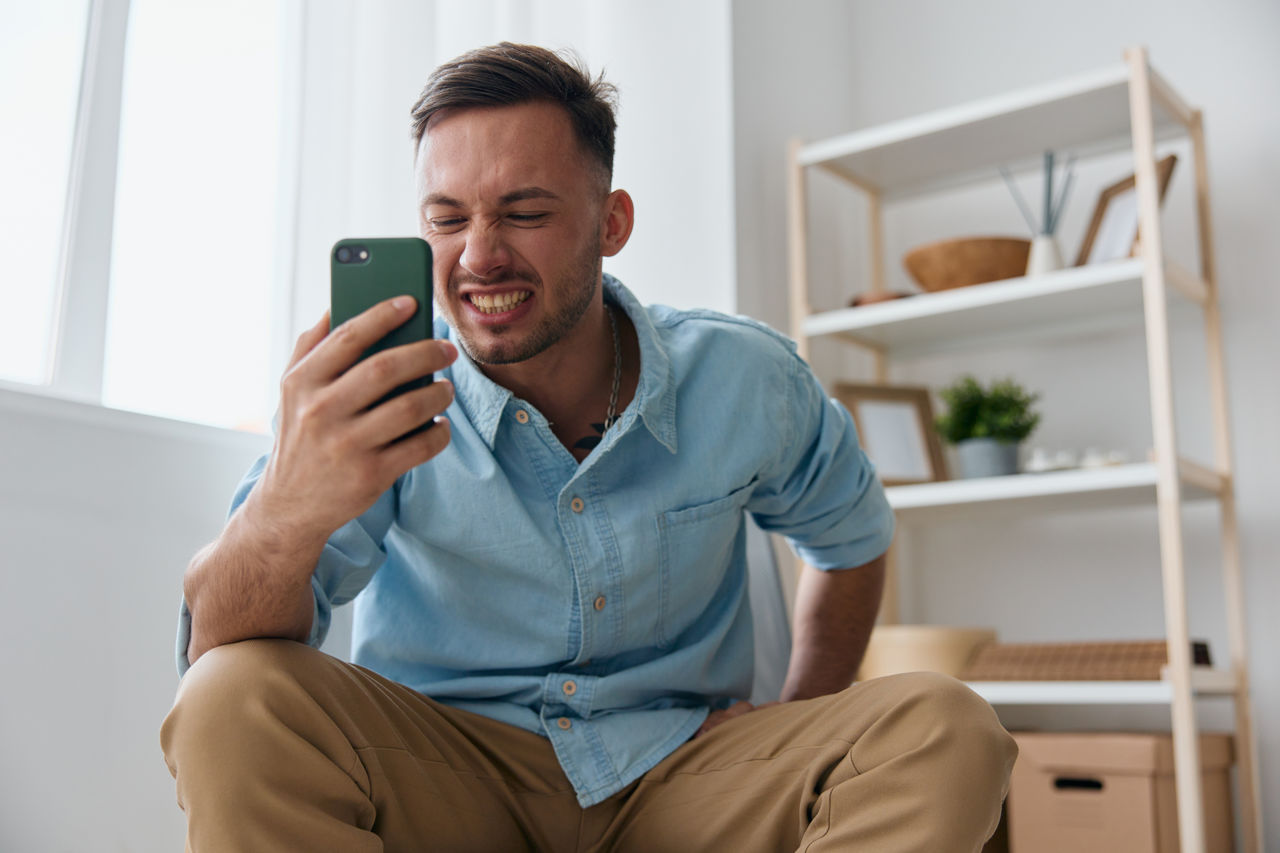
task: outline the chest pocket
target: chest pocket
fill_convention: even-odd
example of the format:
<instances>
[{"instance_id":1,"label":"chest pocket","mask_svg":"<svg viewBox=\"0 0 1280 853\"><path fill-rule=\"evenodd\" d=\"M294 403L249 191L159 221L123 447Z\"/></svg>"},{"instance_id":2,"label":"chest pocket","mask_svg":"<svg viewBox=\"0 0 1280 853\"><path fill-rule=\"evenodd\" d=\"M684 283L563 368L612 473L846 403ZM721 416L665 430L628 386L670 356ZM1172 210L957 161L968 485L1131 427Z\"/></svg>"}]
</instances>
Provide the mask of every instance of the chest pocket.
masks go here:
<instances>
[{"instance_id":1,"label":"chest pocket","mask_svg":"<svg viewBox=\"0 0 1280 853\"><path fill-rule=\"evenodd\" d=\"M670 647L681 633L691 626L706 609L723 580L729 567L738 533L743 524L742 511L754 486L754 481L721 498L691 507L662 513L657 518L661 560L661 599L658 643L663 647Z\"/></svg>"}]
</instances>

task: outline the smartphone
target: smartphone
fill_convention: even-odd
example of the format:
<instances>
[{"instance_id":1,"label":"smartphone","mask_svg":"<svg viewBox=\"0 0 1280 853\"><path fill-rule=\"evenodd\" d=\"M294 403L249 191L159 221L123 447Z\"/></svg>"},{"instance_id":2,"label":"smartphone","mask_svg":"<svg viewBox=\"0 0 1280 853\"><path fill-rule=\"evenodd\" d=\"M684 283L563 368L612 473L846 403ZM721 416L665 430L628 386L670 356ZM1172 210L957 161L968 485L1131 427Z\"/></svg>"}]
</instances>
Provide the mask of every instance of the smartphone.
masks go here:
<instances>
[{"instance_id":1,"label":"smartphone","mask_svg":"<svg viewBox=\"0 0 1280 853\"><path fill-rule=\"evenodd\" d=\"M366 358L380 351L432 337L432 256L429 244L417 237L392 238L341 239L331 249L331 330L380 302L402 295L413 296L417 303L416 311L408 320L371 346L360 358ZM433 377L429 374L396 388L374 405L404 392L431 384Z\"/></svg>"}]
</instances>

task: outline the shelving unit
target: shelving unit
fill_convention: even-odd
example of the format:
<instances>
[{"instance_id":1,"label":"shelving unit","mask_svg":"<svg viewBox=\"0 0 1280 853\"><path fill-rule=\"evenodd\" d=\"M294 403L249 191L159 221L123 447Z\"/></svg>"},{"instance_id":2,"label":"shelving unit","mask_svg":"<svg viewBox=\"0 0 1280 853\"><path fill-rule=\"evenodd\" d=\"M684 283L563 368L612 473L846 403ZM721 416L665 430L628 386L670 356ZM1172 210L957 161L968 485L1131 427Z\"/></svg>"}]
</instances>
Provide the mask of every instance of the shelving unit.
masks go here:
<instances>
[{"instance_id":1,"label":"shelving unit","mask_svg":"<svg viewBox=\"0 0 1280 853\"><path fill-rule=\"evenodd\" d=\"M1115 681L969 682L969 686L993 705L1142 705L1146 704L1167 705L1173 701L1173 689L1171 680L1167 677L1157 681ZM1237 685L1231 673L1204 667L1193 667L1191 674L1192 691L1198 696L1232 696L1236 691Z\"/></svg>"},{"instance_id":2,"label":"shelving unit","mask_svg":"<svg viewBox=\"0 0 1280 853\"><path fill-rule=\"evenodd\" d=\"M1048 513L1155 505L1159 468L1153 463L1111 466L1087 470L1072 470L891 487L885 491L900 521L916 521L929 515L991 512L996 510L1017 513L1042 515ZM1225 486L1221 476L1183 459L1180 474L1185 489L1184 500L1192 501L1216 498Z\"/></svg>"},{"instance_id":3,"label":"shelving unit","mask_svg":"<svg viewBox=\"0 0 1280 853\"><path fill-rule=\"evenodd\" d=\"M1243 847L1252 853L1262 850L1258 776L1249 687L1230 442L1202 117L1149 64L1145 48L1132 48L1123 63L1085 75L812 143L793 142L789 154L789 231L792 333L807 358L810 339L828 335L874 352L874 379L885 382L890 361L1131 327L1145 331L1154 455L1151 462L1105 468L893 487L886 491L902 523L963 514L1056 513L1130 506L1155 506L1158 522L1168 664L1161 680L1138 682L983 682L970 685L994 705L1156 704L1171 707L1181 848L1186 853L1205 851L1196 699L1223 696L1233 701ZM813 313L809 298L806 172L822 170L863 193L870 204L871 291L885 291L882 209L889 202L993 179L1001 163L1016 171L1039 166L1045 149L1072 149L1082 158L1132 150L1142 238L1140 257L835 311ZM1184 501L1217 501L1221 517L1222 563L1230 652L1228 669L1195 668L1190 657L1181 510ZM1169 342L1169 312L1178 305L1202 314L1206 333L1215 451L1210 463L1180 457L1175 434ZM1192 272L1164 258L1155 156L1155 141L1189 136L1193 151L1200 270Z\"/></svg>"},{"instance_id":4,"label":"shelving unit","mask_svg":"<svg viewBox=\"0 0 1280 853\"><path fill-rule=\"evenodd\" d=\"M1091 266L1069 268L1030 279L1020 278L929 294L924 296L814 314L804 319L802 328L805 338L835 335L897 359L999 345L1042 341L1049 337L1142 325L1143 319L1143 262L1138 258ZM1179 300L1202 306L1207 298L1207 285L1174 262L1166 262L1166 278Z\"/></svg>"}]
</instances>

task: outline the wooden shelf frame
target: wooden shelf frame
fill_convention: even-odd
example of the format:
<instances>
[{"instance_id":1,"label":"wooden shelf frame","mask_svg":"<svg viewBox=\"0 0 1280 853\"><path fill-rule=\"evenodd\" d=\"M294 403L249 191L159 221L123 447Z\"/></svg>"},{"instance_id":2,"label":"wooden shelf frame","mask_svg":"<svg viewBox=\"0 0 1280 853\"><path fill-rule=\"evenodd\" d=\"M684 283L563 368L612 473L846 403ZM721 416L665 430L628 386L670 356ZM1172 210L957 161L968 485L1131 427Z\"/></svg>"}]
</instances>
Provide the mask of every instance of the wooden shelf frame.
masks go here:
<instances>
[{"instance_id":1,"label":"wooden shelf frame","mask_svg":"<svg viewBox=\"0 0 1280 853\"><path fill-rule=\"evenodd\" d=\"M1046 148L1070 148L1086 158L1121 152L1130 149L1130 108L1128 92L1131 70L1126 62L1100 70L804 145L795 154L801 167L815 167L892 201L990 180L992 164L1006 164L1013 172L1041 169ZM1154 113L1156 131L1161 140L1184 134L1190 109L1161 81L1170 98L1158 101Z\"/></svg>"},{"instance_id":2,"label":"wooden shelf frame","mask_svg":"<svg viewBox=\"0 0 1280 853\"><path fill-rule=\"evenodd\" d=\"M1174 697L1173 685L1167 675L1160 680L1140 681L1001 681L967 682L972 689L993 705L1171 705ZM1239 686L1233 672L1194 666L1191 675L1192 693L1198 698L1231 698Z\"/></svg>"},{"instance_id":3,"label":"wooden shelf frame","mask_svg":"<svg viewBox=\"0 0 1280 853\"><path fill-rule=\"evenodd\" d=\"M905 524L968 512L985 514L1000 509L1027 515L1041 515L1058 512L1107 510L1126 507L1156 507L1158 503L1159 469L1153 462L1027 474L888 487L886 493L900 521ZM1184 487L1182 496L1185 501L1217 500L1228 486L1225 476L1190 460L1182 459L1179 463L1180 481Z\"/></svg>"},{"instance_id":4,"label":"wooden shelf frame","mask_svg":"<svg viewBox=\"0 0 1280 853\"><path fill-rule=\"evenodd\" d=\"M1186 853L1204 853L1205 843L1195 699L1210 694L1233 699L1243 842L1247 853L1259 853L1263 839L1255 736L1252 717L1231 446L1202 113L1190 106L1150 65L1145 47L1127 49L1124 62L1095 72L816 142L793 141L788 152L788 234L792 334L806 359L812 337L831 334L872 351L874 380L887 381L889 360L1022 341L1037 336L1138 325L1145 330L1154 462L1106 469L898 487L886 491L904 521L946 513L1013 507L1025 512L1061 511L1079 507L1154 504L1158 522L1164 614L1169 662L1163 681L1111 683L984 683L973 685L995 704L1167 703L1171 710L1181 846ZM809 299L807 247L807 172L818 168L865 194L869 208L871 292L885 291L883 207L886 203L992 179L998 164L1018 171L1040 167L1043 150L1066 147L1085 158L1129 149L1133 151L1142 240L1139 258L815 315ZM1222 566L1231 662L1228 670L1203 672L1191 662L1181 512L1184 500L1216 499L1221 511ZM1171 297L1198 307L1205 324L1215 459L1208 465L1178 457L1168 325ZM1155 154L1157 140L1188 136L1192 146L1200 269L1193 273L1164 257ZM891 575L884 608L896 617L896 585Z\"/></svg>"},{"instance_id":5,"label":"wooden shelf frame","mask_svg":"<svg viewBox=\"0 0 1280 853\"><path fill-rule=\"evenodd\" d=\"M808 339L831 335L875 351L896 361L926 355L1025 342L1114 328L1139 327L1143 324L1143 260L1126 259L1104 264L1068 268L1033 277L1022 277L932 293L854 308L847 308L812 314L801 320L801 333ZM1173 293L1188 306L1203 306L1207 287L1201 279L1175 262L1166 260L1166 279Z\"/></svg>"}]
</instances>

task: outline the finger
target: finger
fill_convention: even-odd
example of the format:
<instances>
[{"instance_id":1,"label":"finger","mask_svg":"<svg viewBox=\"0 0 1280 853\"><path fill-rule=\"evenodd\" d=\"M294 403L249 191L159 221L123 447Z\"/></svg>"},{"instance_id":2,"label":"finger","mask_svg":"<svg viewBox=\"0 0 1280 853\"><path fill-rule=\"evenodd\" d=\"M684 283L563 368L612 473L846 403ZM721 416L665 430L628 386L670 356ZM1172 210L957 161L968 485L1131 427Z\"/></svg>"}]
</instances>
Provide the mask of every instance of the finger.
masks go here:
<instances>
[{"instance_id":1,"label":"finger","mask_svg":"<svg viewBox=\"0 0 1280 853\"><path fill-rule=\"evenodd\" d=\"M754 706L750 702L740 701L726 709L712 711L702 725L695 734L702 734L730 720L754 710Z\"/></svg>"},{"instance_id":2,"label":"finger","mask_svg":"<svg viewBox=\"0 0 1280 853\"><path fill-rule=\"evenodd\" d=\"M370 447L381 447L392 443L414 429L429 423L436 417L444 413L453 400L454 392L452 384L446 380L440 380L426 387L407 391L377 405L357 418L355 438L357 446Z\"/></svg>"},{"instance_id":3,"label":"finger","mask_svg":"<svg viewBox=\"0 0 1280 853\"><path fill-rule=\"evenodd\" d=\"M708 716L703 723L695 733L695 737L702 735L709 731L724 720L724 711L713 711Z\"/></svg>"},{"instance_id":4,"label":"finger","mask_svg":"<svg viewBox=\"0 0 1280 853\"><path fill-rule=\"evenodd\" d=\"M320 381L328 381L348 370L371 346L408 320L415 310L416 300L406 295L383 301L335 327L320 344L307 355L302 366L307 374Z\"/></svg>"},{"instance_id":5,"label":"finger","mask_svg":"<svg viewBox=\"0 0 1280 853\"><path fill-rule=\"evenodd\" d=\"M392 443L381 452L386 473L391 476L398 477L435 457L447 447L451 439L451 424L447 418L441 416L436 418L430 428L420 433Z\"/></svg>"},{"instance_id":6,"label":"finger","mask_svg":"<svg viewBox=\"0 0 1280 853\"><path fill-rule=\"evenodd\" d=\"M360 411L370 406L395 389L407 383L430 375L449 366L457 358L457 349L448 340L427 340L399 346L376 354L351 368L333 384L333 393L343 397L351 411Z\"/></svg>"},{"instance_id":7,"label":"finger","mask_svg":"<svg viewBox=\"0 0 1280 853\"><path fill-rule=\"evenodd\" d=\"M301 334L298 338L286 369L290 369L295 365L321 341L329 333L330 313L326 310L318 323Z\"/></svg>"},{"instance_id":8,"label":"finger","mask_svg":"<svg viewBox=\"0 0 1280 853\"><path fill-rule=\"evenodd\" d=\"M723 711L717 712L720 716L714 721L713 725L718 726L738 717L742 716L752 710L753 706L749 703L744 701L736 703ZM708 722L711 722L709 718Z\"/></svg>"}]
</instances>

